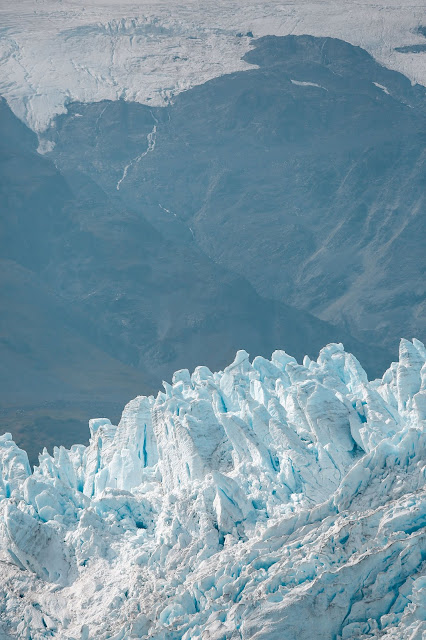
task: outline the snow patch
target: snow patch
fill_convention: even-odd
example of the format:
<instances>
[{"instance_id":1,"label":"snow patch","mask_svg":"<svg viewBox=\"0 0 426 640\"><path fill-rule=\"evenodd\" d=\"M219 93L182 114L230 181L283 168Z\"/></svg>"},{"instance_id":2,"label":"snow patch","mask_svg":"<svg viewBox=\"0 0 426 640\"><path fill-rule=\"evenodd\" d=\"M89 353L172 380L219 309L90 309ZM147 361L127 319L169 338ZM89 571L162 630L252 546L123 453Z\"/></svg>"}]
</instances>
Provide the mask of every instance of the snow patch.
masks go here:
<instances>
[{"instance_id":1,"label":"snow patch","mask_svg":"<svg viewBox=\"0 0 426 640\"><path fill-rule=\"evenodd\" d=\"M299 81L291 79L291 83L298 86L302 86L307 87L307 86L312 87L314 87L322 89L326 91L328 91L326 88L316 83L304 81Z\"/></svg>"},{"instance_id":2,"label":"snow patch","mask_svg":"<svg viewBox=\"0 0 426 640\"><path fill-rule=\"evenodd\" d=\"M37 151L39 154L43 155L50 152L54 149L55 145L54 141L44 139L40 136Z\"/></svg>"},{"instance_id":3,"label":"snow patch","mask_svg":"<svg viewBox=\"0 0 426 640\"><path fill-rule=\"evenodd\" d=\"M390 95L390 93L388 89L383 85L380 84L376 82L373 82L374 85L388 95Z\"/></svg>"},{"instance_id":4,"label":"snow patch","mask_svg":"<svg viewBox=\"0 0 426 640\"><path fill-rule=\"evenodd\" d=\"M156 142L157 126L155 123L151 132L147 136L147 149L141 154L136 157L127 164L124 168L123 173L121 179L117 182L116 189L120 190L121 185L126 178L128 174L129 169L134 165L139 163L147 154L154 151Z\"/></svg>"}]
</instances>

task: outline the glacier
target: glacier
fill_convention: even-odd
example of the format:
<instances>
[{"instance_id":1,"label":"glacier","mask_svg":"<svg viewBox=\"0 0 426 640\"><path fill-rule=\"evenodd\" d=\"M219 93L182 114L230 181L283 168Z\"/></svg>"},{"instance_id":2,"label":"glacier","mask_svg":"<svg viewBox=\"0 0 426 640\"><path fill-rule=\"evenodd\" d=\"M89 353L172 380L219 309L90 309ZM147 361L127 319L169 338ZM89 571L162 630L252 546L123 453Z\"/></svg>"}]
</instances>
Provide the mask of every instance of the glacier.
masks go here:
<instances>
[{"instance_id":1,"label":"glacier","mask_svg":"<svg viewBox=\"0 0 426 640\"><path fill-rule=\"evenodd\" d=\"M90 444L44 451L32 471L26 453L18 448L8 433L0 437L0 635L1 639L122 640L145 638L160 640L225 639L282 640L350 640L354 639L421 640L426 635L426 348L416 339L400 341L399 362L393 363L380 380L369 381L359 362L338 343L323 347L316 361L305 358L302 365L283 351L275 351L270 360L239 351L233 363L217 374L204 367L177 371L156 398L139 396L126 405L118 427L105 418L90 420Z\"/></svg>"},{"instance_id":2,"label":"glacier","mask_svg":"<svg viewBox=\"0 0 426 640\"><path fill-rule=\"evenodd\" d=\"M165 3L154 0L91 0L21 0L16 4L4 3L0 8L0 92L16 115L40 135L40 154L51 149L42 134L54 125L55 116L66 112L68 103L123 99L153 106L166 106L178 93L226 74L253 68L241 59L251 49L253 39L268 35L306 35L339 38L365 49L381 64L404 74L414 83L426 84L426 67L424 61L424 33L420 30L424 22L424 5L410 0L365 1L342 5L334 0L297 0L269 0L265 2L227 0L183 4L174 0Z\"/></svg>"}]
</instances>

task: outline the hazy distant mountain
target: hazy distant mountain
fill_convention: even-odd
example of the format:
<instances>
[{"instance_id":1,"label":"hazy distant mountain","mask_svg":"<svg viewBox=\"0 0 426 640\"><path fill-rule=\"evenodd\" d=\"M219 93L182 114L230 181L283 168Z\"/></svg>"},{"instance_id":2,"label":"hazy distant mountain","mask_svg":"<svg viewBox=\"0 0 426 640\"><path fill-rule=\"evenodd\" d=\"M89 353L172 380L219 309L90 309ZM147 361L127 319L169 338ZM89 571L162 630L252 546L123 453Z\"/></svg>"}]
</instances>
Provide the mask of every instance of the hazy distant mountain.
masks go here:
<instances>
[{"instance_id":1,"label":"hazy distant mountain","mask_svg":"<svg viewBox=\"0 0 426 640\"><path fill-rule=\"evenodd\" d=\"M7 310L2 319L2 402L5 426L30 442L32 455L44 445L55 441L51 420L57 420L57 442L84 438L86 421L100 406L117 417L117 407L134 394L148 392L180 367L192 368L201 361L220 369L239 347L268 356L277 344L294 352L300 359L306 351L313 357L323 343L340 339L360 356L364 354L373 374L383 368L391 358L385 351L358 343L346 331L335 328L302 311L260 295L244 278L219 265L200 249L186 225L170 229L156 221L156 229L135 201L132 208L118 198L116 187L103 190L104 176L97 184L82 141L88 135L86 118L73 118L81 125L67 154L69 165L79 158L79 168L64 168L63 153L56 169L51 159L35 153L38 140L11 112L3 100L1 107L2 208L1 243L4 266L2 274L2 307ZM123 124L136 139L152 131L152 114L144 110L145 126L129 116L139 106L116 103ZM118 145L123 134L112 129L109 135L100 127L96 144L125 153ZM78 419L78 433L64 435L63 429L75 428ZM234 250L239 251L237 235Z\"/></svg>"},{"instance_id":2,"label":"hazy distant mountain","mask_svg":"<svg viewBox=\"0 0 426 640\"><path fill-rule=\"evenodd\" d=\"M119 197L125 205L143 213L161 233L184 242L193 241L216 262L247 278L260 295L283 301L347 329L359 338L395 349L400 336L425 336L425 195L426 89L418 85L413 87L405 77L380 66L365 51L333 38L291 37L261 39L246 59L260 68L219 78L178 96L168 109L154 109L122 102L70 106L68 115L59 117L50 137L57 143L51 155L65 173L85 172L112 196Z\"/></svg>"}]
</instances>

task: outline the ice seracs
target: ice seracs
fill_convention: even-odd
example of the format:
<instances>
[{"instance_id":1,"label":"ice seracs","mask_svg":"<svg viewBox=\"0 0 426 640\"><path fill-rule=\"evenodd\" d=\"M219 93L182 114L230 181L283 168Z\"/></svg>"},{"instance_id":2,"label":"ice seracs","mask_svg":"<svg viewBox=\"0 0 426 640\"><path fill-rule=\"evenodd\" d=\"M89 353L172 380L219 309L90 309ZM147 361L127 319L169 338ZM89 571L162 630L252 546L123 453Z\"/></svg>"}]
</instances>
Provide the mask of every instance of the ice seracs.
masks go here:
<instances>
[{"instance_id":1,"label":"ice seracs","mask_svg":"<svg viewBox=\"0 0 426 640\"><path fill-rule=\"evenodd\" d=\"M31 470L26 453L18 448L12 439L11 434L7 433L1 436L0 459L0 498L9 498L16 488L22 485L23 481L31 474Z\"/></svg>"},{"instance_id":2,"label":"ice seracs","mask_svg":"<svg viewBox=\"0 0 426 640\"><path fill-rule=\"evenodd\" d=\"M421 342L401 340L399 362L392 364L381 380L369 382L359 362L338 343L323 348L316 362L306 357L302 365L282 351L273 352L271 360L238 352L232 364L217 374L204 367L176 372L157 397L138 397L127 405L117 427L104 418L90 421L91 444L41 453L39 464L31 473L25 453L18 449L8 434L1 437L0 536L3 596L0 600L0 629L6 638L121 639L139 638L176 639L210 638L275 639L419 639L425 631L426 467L426 350Z\"/></svg>"}]
</instances>

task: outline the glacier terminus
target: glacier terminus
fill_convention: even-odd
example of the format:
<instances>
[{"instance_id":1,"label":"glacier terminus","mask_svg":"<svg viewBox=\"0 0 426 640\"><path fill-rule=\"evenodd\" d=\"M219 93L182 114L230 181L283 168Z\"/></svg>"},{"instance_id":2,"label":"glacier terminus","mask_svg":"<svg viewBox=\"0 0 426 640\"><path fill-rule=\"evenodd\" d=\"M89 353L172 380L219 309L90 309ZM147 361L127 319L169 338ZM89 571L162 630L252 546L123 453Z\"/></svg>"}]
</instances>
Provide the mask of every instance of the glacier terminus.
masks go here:
<instances>
[{"instance_id":1,"label":"glacier terminus","mask_svg":"<svg viewBox=\"0 0 426 640\"><path fill-rule=\"evenodd\" d=\"M283 351L275 351L270 360L239 351L231 365L216 374L201 365L191 374L186 370L177 371L157 397L137 397L125 407L118 427L103 418L90 421L91 444L56 448L51 456L45 450L32 471L26 453L17 447L8 433L0 438L0 635L1 639L124 640L147 638L158 640L314 640L422 640L426 633L426 454L426 351L422 342L401 340L398 362L393 363L380 379L369 381L359 362L338 343L323 347L316 362L306 357L301 365Z\"/></svg>"}]
</instances>

